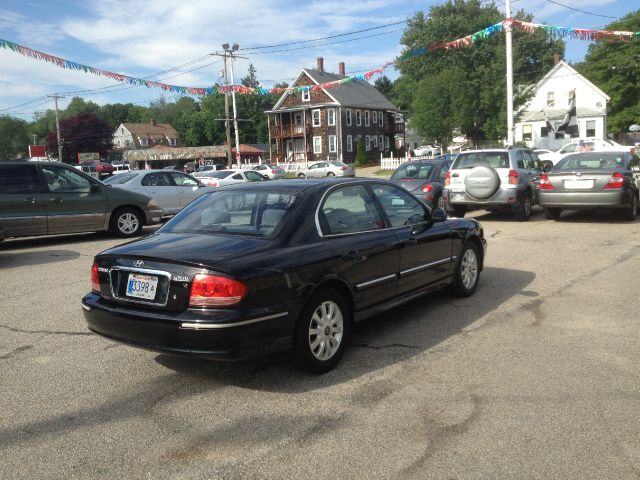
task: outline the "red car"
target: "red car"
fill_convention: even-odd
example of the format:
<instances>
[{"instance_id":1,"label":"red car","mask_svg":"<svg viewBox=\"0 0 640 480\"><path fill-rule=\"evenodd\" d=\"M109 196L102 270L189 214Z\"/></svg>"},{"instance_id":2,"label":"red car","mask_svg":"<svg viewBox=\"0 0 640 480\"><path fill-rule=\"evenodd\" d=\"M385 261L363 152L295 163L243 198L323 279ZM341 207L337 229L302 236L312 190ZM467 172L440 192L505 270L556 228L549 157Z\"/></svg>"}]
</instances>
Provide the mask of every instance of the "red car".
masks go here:
<instances>
[{"instance_id":1,"label":"red car","mask_svg":"<svg viewBox=\"0 0 640 480\"><path fill-rule=\"evenodd\" d=\"M109 163L105 162L97 161L92 161L88 162L81 162L80 165L85 166L91 166L91 165L95 166L97 174L102 178L112 175L114 171L113 165Z\"/></svg>"}]
</instances>

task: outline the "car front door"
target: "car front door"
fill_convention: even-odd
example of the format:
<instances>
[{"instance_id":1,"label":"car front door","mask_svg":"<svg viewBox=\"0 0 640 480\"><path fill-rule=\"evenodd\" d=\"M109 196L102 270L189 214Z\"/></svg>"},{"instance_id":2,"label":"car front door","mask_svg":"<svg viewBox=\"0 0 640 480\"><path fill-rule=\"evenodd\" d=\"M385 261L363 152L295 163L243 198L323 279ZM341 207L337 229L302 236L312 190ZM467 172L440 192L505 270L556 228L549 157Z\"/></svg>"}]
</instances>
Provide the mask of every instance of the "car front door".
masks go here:
<instances>
[{"instance_id":1,"label":"car front door","mask_svg":"<svg viewBox=\"0 0 640 480\"><path fill-rule=\"evenodd\" d=\"M200 184L197 180L190 176L179 172L170 172L170 175L174 183L178 194L179 206L180 210L190 203L195 199L208 191L204 187L200 187Z\"/></svg>"},{"instance_id":2,"label":"car front door","mask_svg":"<svg viewBox=\"0 0 640 480\"><path fill-rule=\"evenodd\" d=\"M48 192L46 199L46 205L48 229L48 233L65 233L100 230L104 228L106 218L107 198L104 192L104 186L76 169L61 165L42 165L41 170L47 184Z\"/></svg>"},{"instance_id":3,"label":"car front door","mask_svg":"<svg viewBox=\"0 0 640 480\"><path fill-rule=\"evenodd\" d=\"M396 242L400 252L400 264L398 274L398 294L402 295L445 279L451 275L454 260L452 256L453 238L451 230L445 222L431 222L431 211L415 198L399 186L384 184L372 184L371 188L381 205L396 236Z\"/></svg>"},{"instance_id":4,"label":"car front door","mask_svg":"<svg viewBox=\"0 0 640 480\"><path fill-rule=\"evenodd\" d=\"M367 308L396 296L397 276L400 256L395 235L391 229L387 228L371 194L362 184L332 188L327 195L318 212L318 220L324 239L335 256L335 267L338 275L347 281L355 293L357 309Z\"/></svg>"},{"instance_id":5,"label":"car front door","mask_svg":"<svg viewBox=\"0 0 640 480\"><path fill-rule=\"evenodd\" d=\"M47 226L45 203L46 196L35 163L26 163L18 165L12 164L0 165L0 224L7 229L6 236L25 236L46 234Z\"/></svg>"},{"instance_id":6,"label":"car front door","mask_svg":"<svg viewBox=\"0 0 640 480\"><path fill-rule=\"evenodd\" d=\"M180 210L180 203L178 191L176 187L171 180L169 172L152 172L145 175L141 181L142 192L148 196L154 198L158 204L163 210L165 214L174 214Z\"/></svg>"},{"instance_id":7,"label":"car front door","mask_svg":"<svg viewBox=\"0 0 640 480\"><path fill-rule=\"evenodd\" d=\"M246 178L249 182L260 181L262 181L266 179L260 174L256 172L252 171L245 171L244 174Z\"/></svg>"}]
</instances>

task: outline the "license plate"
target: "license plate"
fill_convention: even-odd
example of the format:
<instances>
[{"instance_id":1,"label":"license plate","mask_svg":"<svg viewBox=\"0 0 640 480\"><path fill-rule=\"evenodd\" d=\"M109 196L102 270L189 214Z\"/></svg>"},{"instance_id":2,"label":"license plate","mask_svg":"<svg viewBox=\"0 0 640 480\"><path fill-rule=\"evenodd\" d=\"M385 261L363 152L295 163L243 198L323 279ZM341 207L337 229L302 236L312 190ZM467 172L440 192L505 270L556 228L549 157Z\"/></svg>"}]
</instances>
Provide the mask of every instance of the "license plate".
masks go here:
<instances>
[{"instance_id":1,"label":"license plate","mask_svg":"<svg viewBox=\"0 0 640 480\"><path fill-rule=\"evenodd\" d=\"M126 296L131 297L151 300L155 299L158 281L157 277L153 276L130 273L128 279L126 291Z\"/></svg>"},{"instance_id":2,"label":"license plate","mask_svg":"<svg viewBox=\"0 0 640 480\"><path fill-rule=\"evenodd\" d=\"M564 189L589 189L593 188L594 184L594 180L564 180Z\"/></svg>"}]
</instances>

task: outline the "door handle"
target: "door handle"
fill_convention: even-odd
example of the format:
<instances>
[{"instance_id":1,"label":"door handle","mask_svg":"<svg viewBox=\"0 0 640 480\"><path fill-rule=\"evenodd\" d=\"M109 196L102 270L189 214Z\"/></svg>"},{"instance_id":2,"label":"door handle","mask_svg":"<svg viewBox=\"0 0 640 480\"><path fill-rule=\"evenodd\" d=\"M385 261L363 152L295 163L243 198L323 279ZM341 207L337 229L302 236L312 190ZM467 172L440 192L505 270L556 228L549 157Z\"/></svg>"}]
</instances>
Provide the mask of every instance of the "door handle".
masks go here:
<instances>
[{"instance_id":1,"label":"door handle","mask_svg":"<svg viewBox=\"0 0 640 480\"><path fill-rule=\"evenodd\" d=\"M346 261L357 261L362 259L362 255L357 251L350 251L342 255L342 259Z\"/></svg>"},{"instance_id":2,"label":"door handle","mask_svg":"<svg viewBox=\"0 0 640 480\"><path fill-rule=\"evenodd\" d=\"M405 248L409 246L416 245L418 244L418 239L414 237L410 238L402 241L397 244L398 248Z\"/></svg>"},{"instance_id":3,"label":"door handle","mask_svg":"<svg viewBox=\"0 0 640 480\"><path fill-rule=\"evenodd\" d=\"M35 198L31 197L32 198L28 198L24 199L25 204L26 203L35 204Z\"/></svg>"},{"instance_id":4,"label":"door handle","mask_svg":"<svg viewBox=\"0 0 640 480\"><path fill-rule=\"evenodd\" d=\"M62 203L62 198L58 197L53 197L49 198L49 200L51 203L55 202Z\"/></svg>"}]
</instances>

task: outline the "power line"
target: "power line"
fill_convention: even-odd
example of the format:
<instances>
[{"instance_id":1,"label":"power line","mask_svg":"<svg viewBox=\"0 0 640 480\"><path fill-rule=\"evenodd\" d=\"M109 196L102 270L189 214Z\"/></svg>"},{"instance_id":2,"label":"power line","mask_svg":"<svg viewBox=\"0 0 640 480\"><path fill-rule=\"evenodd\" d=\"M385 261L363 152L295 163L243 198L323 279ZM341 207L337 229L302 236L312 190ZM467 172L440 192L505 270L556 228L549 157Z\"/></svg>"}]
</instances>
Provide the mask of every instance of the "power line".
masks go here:
<instances>
[{"instance_id":1,"label":"power line","mask_svg":"<svg viewBox=\"0 0 640 480\"><path fill-rule=\"evenodd\" d=\"M397 25L403 24L407 22L406 18L405 20L400 21L378 26L360 30L313 39L308 40L291 42L271 45L243 48L239 49L244 51L263 49L286 46L294 45L298 44L311 43L345 36L354 35L360 33L366 32Z\"/></svg>"},{"instance_id":2,"label":"power line","mask_svg":"<svg viewBox=\"0 0 640 480\"><path fill-rule=\"evenodd\" d=\"M568 9L582 13L590 15L595 16L606 18L614 19L617 17L612 16L604 15L587 11L583 10L573 7L557 2L554 0L545 0L548 2Z\"/></svg>"}]
</instances>

